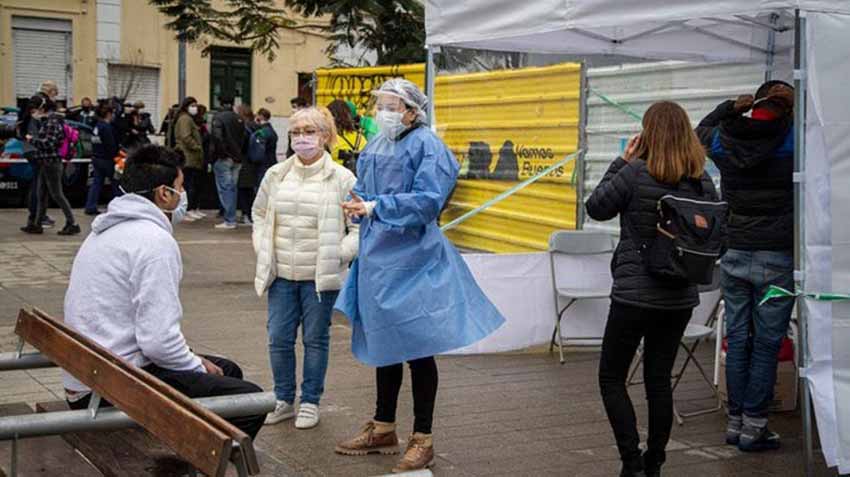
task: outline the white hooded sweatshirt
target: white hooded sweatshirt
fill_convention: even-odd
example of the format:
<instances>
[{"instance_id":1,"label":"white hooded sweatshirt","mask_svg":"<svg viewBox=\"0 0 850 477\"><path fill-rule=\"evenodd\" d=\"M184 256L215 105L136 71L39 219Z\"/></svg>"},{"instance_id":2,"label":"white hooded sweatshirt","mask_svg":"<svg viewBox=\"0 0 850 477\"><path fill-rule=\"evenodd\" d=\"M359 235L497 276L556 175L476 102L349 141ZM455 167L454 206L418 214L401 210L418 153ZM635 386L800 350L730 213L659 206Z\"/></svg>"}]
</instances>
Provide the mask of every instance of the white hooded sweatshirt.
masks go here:
<instances>
[{"instance_id":1,"label":"white hooded sweatshirt","mask_svg":"<svg viewBox=\"0 0 850 477\"><path fill-rule=\"evenodd\" d=\"M182 261L178 245L172 234L170 219L153 203L140 195L128 194L110 201L107 212L94 219L91 234L86 238L74 260L64 304L64 320L66 324L113 352L131 364L141 368L152 363L170 370L205 372L200 358L191 352L181 331L182 308L179 295L179 286L182 276ZM66 372L62 380L66 389L75 392L85 392L89 389Z\"/></svg>"}]
</instances>

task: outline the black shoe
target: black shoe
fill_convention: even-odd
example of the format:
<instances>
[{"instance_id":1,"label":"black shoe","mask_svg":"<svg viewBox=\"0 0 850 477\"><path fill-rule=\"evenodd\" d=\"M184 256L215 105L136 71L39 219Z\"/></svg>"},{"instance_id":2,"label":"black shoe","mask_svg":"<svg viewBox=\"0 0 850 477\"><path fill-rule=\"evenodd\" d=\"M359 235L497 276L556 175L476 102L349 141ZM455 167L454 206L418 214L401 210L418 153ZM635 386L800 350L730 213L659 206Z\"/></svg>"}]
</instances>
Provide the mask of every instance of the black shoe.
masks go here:
<instances>
[{"instance_id":1,"label":"black shoe","mask_svg":"<svg viewBox=\"0 0 850 477\"><path fill-rule=\"evenodd\" d=\"M56 234L66 236L75 235L81 233L81 228L76 224L66 224L66 226Z\"/></svg>"},{"instance_id":2,"label":"black shoe","mask_svg":"<svg viewBox=\"0 0 850 477\"><path fill-rule=\"evenodd\" d=\"M41 226L44 228L50 228L54 226L55 225L55 221L48 216L45 216L41 221Z\"/></svg>"},{"instance_id":3,"label":"black shoe","mask_svg":"<svg viewBox=\"0 0 850 477\"><path fill-rule=\"evenodd\" d=\"M738 445L739 450L743 452L758 452L772 450L780 449L780 436L769 430L766 426L761 428L744 425L740 437Z\"/></svg>"},{"instance_id":4,"label":"black shoe","mask_svg":"<svg viewBox=\"0 0 850 477\"><path fill-rule=\"evenodd\" d=\"M620 477L646 477L646 474L643 469L643 462L640 456L635 460L623 461L622 468L621 467Z\"/></svg>"},{"instance_id":5,"label":"black shoe","mask_svg":"<svg viewBox=\"0 0 850 477\"><path fill-rule=\"evenodd\" d=\"M25 233L32 234L43 234L43 227L39 225L31 224L26 225L28 226L22 227L21 226L20 230Z\"/></svg>"},{"instance_id":6,"label":"black shoe","mask_svg":"<svg viewBox=\"0 0 850 477\"><path fill-rule=\"evenodd\" d=\"M660 477L661 473L661 468L666 458L663 452L660 453L651 451L646 451L643 455L643 460L644 470L646 477Z\"/></svg>"},{"instance_id":7,"label":"black shoe","mask_svg":"<svg viewBox=\"0 0 850 477\"><path fill-rule=\"evenodd\" d=\"M102 211L96 209L94 210L85 210L85 215L92 216L96 216L102 213Z\"/></svg>"}]
</instances>

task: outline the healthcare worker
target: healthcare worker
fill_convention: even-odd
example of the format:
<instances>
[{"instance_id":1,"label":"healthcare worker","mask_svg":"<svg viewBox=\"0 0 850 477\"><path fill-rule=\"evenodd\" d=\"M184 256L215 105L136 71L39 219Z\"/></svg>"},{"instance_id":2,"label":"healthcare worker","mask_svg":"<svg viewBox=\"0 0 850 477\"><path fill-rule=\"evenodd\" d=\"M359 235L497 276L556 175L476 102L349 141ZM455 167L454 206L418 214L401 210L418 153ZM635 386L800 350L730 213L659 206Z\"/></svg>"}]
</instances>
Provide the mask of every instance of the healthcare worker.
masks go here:
<instances>
[{"instance_id":1,"label":"healthcare worker","mask_svg":"<svg viewBox=\"0 0 850 477\"><path fill-rule=\"evenodd\" d=\"M379 134L362 152L357 164L358 180L349 200L342 205L348 215L360 218L360 256L354 263L335 307L352 321L352 351L357 359L376 368L377 408L374 416L356 436L337 445L336 452L344 455L395 454L399 452L395 421L398 396L402 381L404 360L410 365L415 417L413 432L403 456L393 471L402 472L430 467L434 459L431 431L439 373L433 356L475 343L499 328L505 319L479 288L461 256L436 225L439 214L457 180L459 164L447 147L425 124L427 99L415 84L403 79L390 79L375 92Z\"/></svg>"}]
</instances>

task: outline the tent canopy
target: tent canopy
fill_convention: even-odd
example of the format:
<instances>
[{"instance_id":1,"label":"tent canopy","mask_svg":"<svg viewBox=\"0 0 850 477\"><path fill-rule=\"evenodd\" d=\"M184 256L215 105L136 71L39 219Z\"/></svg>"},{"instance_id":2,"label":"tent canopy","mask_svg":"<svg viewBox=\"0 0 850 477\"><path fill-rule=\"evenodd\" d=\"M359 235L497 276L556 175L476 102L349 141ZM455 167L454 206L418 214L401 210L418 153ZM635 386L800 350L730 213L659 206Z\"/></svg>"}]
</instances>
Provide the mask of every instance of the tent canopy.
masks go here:
<instances>
[{"instance_id":1,"label":"tent canopy","mask_svg":"<svg viewBox=\"0 0 850 477\"><path fill-rule=\"evenodd\" d=\"M428 0L426 7L427 44L507 51L568 54L613 54L648 58L738 62L770 62L773 53L790 58L790 50L793 44L794 9L850 13L850 2L818 0L534 0L519 4L512 0Z\"/></svg>"}]
</instances>

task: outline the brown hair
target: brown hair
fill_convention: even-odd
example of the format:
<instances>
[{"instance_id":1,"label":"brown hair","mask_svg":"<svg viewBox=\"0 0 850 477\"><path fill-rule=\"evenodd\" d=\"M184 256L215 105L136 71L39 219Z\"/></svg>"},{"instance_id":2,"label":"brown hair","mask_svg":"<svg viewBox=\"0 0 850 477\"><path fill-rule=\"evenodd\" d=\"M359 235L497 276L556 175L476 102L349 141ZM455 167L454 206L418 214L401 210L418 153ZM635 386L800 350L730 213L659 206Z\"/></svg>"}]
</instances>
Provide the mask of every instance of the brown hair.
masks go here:
<instances>
[{"instance_id":1,"label":"brown hair","mask_svg":"<svg viewBox=\"0 0 850 477\"><path fill-rule=\"evenodd\" d=\"M660 101L652 105L643 116L643 130L635 156L646 160L650 175L659 182L670 184L676 184L684 178L700 178L704 172L705 162L705 151L694 131L686 111L676 103L668 101Z\"/></svg>"},{"instance_id":2,"label":"brown hair","mask_svg":"<svg viewBox=\"0 0 850 477\"><path fill-rule=\"evenodd\" d=\"M343 132L352 132L356 130L356 126L351 114L351 111L346 103L341 100L337 99L328 104L327 108L332 113L338 131Z\"/></svg>"}]
</instances>

